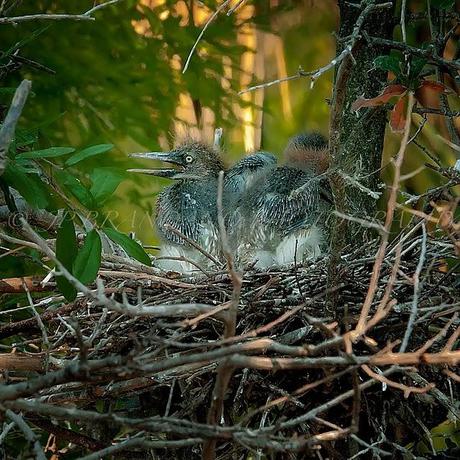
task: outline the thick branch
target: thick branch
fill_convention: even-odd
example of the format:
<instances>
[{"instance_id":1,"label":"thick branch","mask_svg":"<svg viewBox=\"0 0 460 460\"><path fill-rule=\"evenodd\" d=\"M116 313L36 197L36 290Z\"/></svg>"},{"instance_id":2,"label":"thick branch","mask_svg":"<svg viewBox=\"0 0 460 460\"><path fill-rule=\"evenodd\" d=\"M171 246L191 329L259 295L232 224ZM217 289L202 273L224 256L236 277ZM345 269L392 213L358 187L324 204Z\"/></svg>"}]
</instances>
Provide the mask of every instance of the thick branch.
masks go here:
<instances>
[{"instance_id":1,"label":"thick branch","mask_svg":"<svg viewBox=\"0 0 460 460\"><path fill-rule=\"evenodd\" d=\"M0 129L0 177L6 168L7 160L7 155L9 147L14 135L17 122L21 114L31 87L31 82L28 80L23 80L16 90L10 107L3 123Z\"/></svg>"}]
</instances>

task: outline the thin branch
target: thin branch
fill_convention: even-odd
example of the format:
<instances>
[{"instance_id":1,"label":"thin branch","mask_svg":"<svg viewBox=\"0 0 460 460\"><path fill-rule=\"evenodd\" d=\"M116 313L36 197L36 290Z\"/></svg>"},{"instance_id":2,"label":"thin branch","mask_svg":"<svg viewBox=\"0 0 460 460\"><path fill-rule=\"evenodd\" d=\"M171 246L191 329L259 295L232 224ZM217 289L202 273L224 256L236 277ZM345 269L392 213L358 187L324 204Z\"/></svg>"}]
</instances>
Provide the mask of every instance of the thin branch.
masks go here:
<instances>
[{"instance_id":1,"label":"thin branch","mask_svg":"<svg viewBox=\"0 0 460 460\"><path fill-rule=\"evenodd\" d=\"M425 387L417 387L409 386L395 382L382 375L372 371L369 366L363 364L362 368L367 375L384 384L397 389L403 391L405 399L409 397L411 393L424 394L431 390L436 386L432 383L428 383Z\"/></svg>"},{"instance_id":2,"label":"thin branch","mask_svg":"<svg viewBox=\"0 0 460 460\"><path fill-rule=\"evenodd\" d=\"M135 438L130 438L83 457L79 457L79 460L98 460L102 458L107 458L115 453L125 451L130 448L135 447L144 448L141 450L160 449L165 449L180 448L197 444L202 442L202 438L191 438L180 440L151 440L144 437L139 437Z\"/></svg>"},{"instance_id":3,"label":"thin branch","mask_svg":"<svg viewBox=\"0 0 460 460\"><path fill-rule=\"evenodd\" d=\"M124 0L110 0L103 3L96 5L92 8L86 12L83 15L90 16L97 11L106 7L120 2Z\"/></svg>"},{"instance_id":4,"label":"thin branch","mask_svg":"<svg viewBox=\"0 0 460 460\"><path fill-rule=\"evenodd\" d=\"M92 21L96 19L91 15L101 9L113 4L118 3L123 0L109 0L109 1L96 5L84 13L80 14L38 14L26 15L14 17L0 17L0 24L15 24L23 22L39 20L44 20L57 21L64 20L87 21Z\"/></svg>"},{"instance_id":5,"label":"thin branch","mask_svg":"<svg viewBox=\"0 0 460 460\"><path fill-rule=\"evenodd\" d=\"M389 234L396 206L401 170L410 133L412 108L414 104L414 97L412 93L409 93L409 98L407 110L405 128L399 151L395 161L395 169L393 183L387 205L387 211L384 224L385 231L375 259L368 291L362 308L359 320L353 335L360 336L365 332L368 315L377 289L378 281L381 269L389 239Z\"/></svg>"},{"instance_id":6,"label":"thin branch","mask_svg":"<svg viewBox=\"0 0 460 460\"><path fill-rule=\"evenodd\" d=\"M190 51L185 63L182 71L183 75L187 70L189 66L192 57L200 40L201 40L209 26L216 18L219 14L232 0L225 0L217 9L208 19L202 29Z\"/></svg>"},{"instance_id":7,"label":"thin branch","mask_svg":"<svg viewBox=\"0 0 460 460\"><path fill-rule=\"evenodd\" d=\"M324 66L312 71L304 71L301 67L298 71L297 74L250 87L240 91L239 95L252 91L269 87L276 84L305 77L311 77L310 86L312 88L317 79L327 72L343 62L347 57L352 55L353 49L361 38L361 29L366 19L370 13L376 10L391 8L393 6L392 2L376 4L372 2L365 7L356 21L355 26L346 46L344 48L341 53Z\"/></svg>"},{"instance_id":8,"label":"thin branch","mask_svg":"<svg viewBox=\"0 0 460 460\"><path fill-rule=\"evenodd\" d=\"M418 309L418 304L420 292L420 277L421 271L425 262L426 253L426 249L427 235L426 228L424 224L422 224L422 234L421 247L419 259L415 272L413 276L414 288L414 292L412 302L412 306L411 311L406 329L403 339L402 343L399 350L401 353L406 351L409 341L410 337L412 333L416 318Z\"/></svg>"},{"instance_id":9,"label":"thin branch","mask_svg":"<svg viewBox=\"0 0 460 460\"><path fill-rule=\"evenodd\" d=\"M403 43L407 43L406 23L406 11L407 5L406 7L407 0L402 0L401 5L400 23L402 35Z\"/></svg>"},{"instance_id":10,"label":"thin branch","mask_svg":"<svg viewBox=\"0 0 460 460\"><path fill-rule=\"evenodd\" d=\"M456 71L460 70L460 62L453 60L447 60L437 55L432 45L424 49L414 47L401 42L367 35L365 39L368 39L369 43L388 48L402 51L412 55L423 57L427 59L430 63L438 65L445 68L450 68Z\"/></svg>"},{"instance_id":11,"label":"thin branch","mask_svg":"<svg viewBox=\"0 0 460 460\"><path fill-rule=\"evenodd\" d=\"M249 87L239 91L237 95L240 95L260 89L264 89L287 81L296 80L300 78L307 77L312 75L316 73L318 69L311 71L306 72L299 68L297 74L281 78Z\"/></svg>"},{"instance_id":12,"label":"thin branch","mask_svg":"<svg viewBox=\"0 0 460 460\"><path fill-rule=\"evenodd\" d=\"M96 18L83 14L31 14L33 15L28 15L13 17L0 17L0 24L15 24L23 22L33 21L40 20L45 20L56 21L63 20L86 21L94 21Z\"/></svg>"},{"instance_id":13,"label":"thin branch","mask_svg":"<svg viewBox=\"0 0 460 460\"><path fill-rule=\"evenodd\" d=\"M5 412L6 417L13 421L17 426L23 433L26 440L33 444L33 448L36 460L47 460L45 454L44 456L43 448L40 443L39 438L31 429L20 415L15 413L9 409L6 409Z\"/></svg>"}]
</instances>

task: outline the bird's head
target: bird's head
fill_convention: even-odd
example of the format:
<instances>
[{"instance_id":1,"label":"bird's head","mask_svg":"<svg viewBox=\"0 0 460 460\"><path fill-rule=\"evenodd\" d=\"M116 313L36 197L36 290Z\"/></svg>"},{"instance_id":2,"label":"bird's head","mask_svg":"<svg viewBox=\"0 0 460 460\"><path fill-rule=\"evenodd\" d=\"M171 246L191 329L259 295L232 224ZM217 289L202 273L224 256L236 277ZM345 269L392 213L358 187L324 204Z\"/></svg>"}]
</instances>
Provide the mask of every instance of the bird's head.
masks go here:
<instances>
[{"instance_id":1,"label":"bird's head","mask_svg":"<svg viewBox=\"0 0 460 460\"><path fill-rule=\"evenodd\" d=\"M168 152L158 152L138 153L130 154L131 157L163 161L176 166L175 168L163 169L130 169L129 172L136 172L179 180L197 180L209 177L217 177L220 171L225 168L217 152L213 149L205 144L198 142L189 142L181 145Z\"/></svg>"},{"instance_id":2,"label":"bird's head","mask_svg":"<svg viewBox=\"0 0 460 460\"><path fill-rule=\"evenodd\" d=\"M241 159L237 164L233 166L232 170L235 174L239 174L250 173L259 169L271 167L276 165L277 160L275 156L271 153L263 151L258 151Z\"/></svg>"},{"instance_id":3,"label":"bird's head","mask_svg":"<svg viewBox=\"0 0 460 460\"><path fill-rule=\"evenodd\" d=\"M328 143L326 138L322 135L318 133L302 133L291 138L288 143L284 151L284 157L286 165L295 167L299 169L312 171L317 174L322 174L328 169L329 165Z\"/></svg>"}]
</instances>

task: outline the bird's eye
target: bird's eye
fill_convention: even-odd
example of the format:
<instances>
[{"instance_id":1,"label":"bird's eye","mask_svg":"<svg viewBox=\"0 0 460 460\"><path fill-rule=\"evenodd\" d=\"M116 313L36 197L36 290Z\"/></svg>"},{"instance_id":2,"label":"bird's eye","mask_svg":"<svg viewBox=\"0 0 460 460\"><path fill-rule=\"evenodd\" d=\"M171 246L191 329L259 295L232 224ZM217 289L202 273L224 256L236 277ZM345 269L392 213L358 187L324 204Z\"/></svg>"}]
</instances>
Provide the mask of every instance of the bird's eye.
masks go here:
<instances>
[{"instance_id":1,"label":"bird's eye","mask_svg":"<svg viewBox=\"0 0 460 460\"><path fill-rule=\"evenodd\" d=\"M193 158L191 155L187 155L185 158L185 161L188 163L192 163L194 159Z\"/></svg>"}]
</instances>

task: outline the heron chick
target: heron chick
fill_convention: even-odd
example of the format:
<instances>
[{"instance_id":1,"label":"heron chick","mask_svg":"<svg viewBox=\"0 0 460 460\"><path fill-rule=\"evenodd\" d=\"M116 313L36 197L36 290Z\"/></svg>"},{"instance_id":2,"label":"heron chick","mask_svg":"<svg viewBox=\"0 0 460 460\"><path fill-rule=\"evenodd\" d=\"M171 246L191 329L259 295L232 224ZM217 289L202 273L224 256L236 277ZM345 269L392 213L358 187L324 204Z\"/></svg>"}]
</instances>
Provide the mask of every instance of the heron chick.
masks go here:
<instances>
[{"instance_id":1,"label":"heron chick","mask_svg":"<svg viewBox=\"0 0 460 460\"><path fill-rule=\"evenodd\" d=\"M327 201L326 194L322 192L324 179L321 175L328 165L327 140L318 133L309 133L296 136L289 141L284 153L284 164L270 169L258 178L239 199L235 212L237 219L238 235L242 236L237 249L237 257L243 264L257 259L255 267L264 268L287 265L296 261L300 263L308 259L315 258L321 254L325 243L325 232L323 226L324 213L330 205Z\"/></svg>"},{"instance_id":2,"label":"heron chick","mask_svg":"<svg viewBox=\"0 0 460 460\"><path fill-rule=\"evenodd\" d=\"M163 189L158 196L155 221L158 233L163 243L157 263L159 267L165 270L185 273L197 270L196 266L186 261L173 259L185 258L207 268L214 263L193 246L190 241L194 242L213 256L217 257L219 253L219 240L216 199L219 172L225 168L217 152L212 148L200 142L187 142L168 152L154 152L131 154L132 157L162 161L174 165L174 168L164 169L133 169L129 171L147 174L174 180L174 184ZM180 236L177 232L184 235L186 239Z\"/></svg>"}]
</instances>

